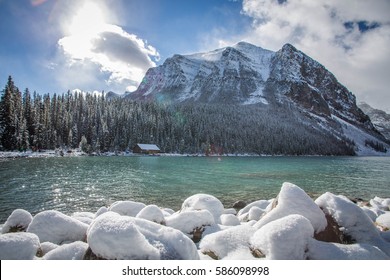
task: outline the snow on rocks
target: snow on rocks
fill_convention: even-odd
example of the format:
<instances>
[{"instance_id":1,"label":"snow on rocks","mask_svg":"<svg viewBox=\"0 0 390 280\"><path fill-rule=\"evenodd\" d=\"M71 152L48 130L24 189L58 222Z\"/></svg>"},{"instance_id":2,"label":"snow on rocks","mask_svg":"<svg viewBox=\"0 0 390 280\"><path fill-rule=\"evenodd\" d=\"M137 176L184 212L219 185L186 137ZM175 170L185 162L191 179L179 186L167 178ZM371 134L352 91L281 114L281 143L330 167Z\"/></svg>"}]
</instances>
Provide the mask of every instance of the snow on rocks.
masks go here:
<instances>
[{"instance_id":1,"label":"snow on rocks","mask_svg":"<svg viewBox=\"0 0 390 280\"><path fill-rule=\"evenodd\" d=\"M369 216L367 216L363 210L344 196L340 195L335 195L331 193L327 192L315 200L315 203L320 206L323 211L334 219L340 227L343 233L351 238L352 242L369 244L377 247L390 257L390 243L384 240L381 236L379 231Z\"/></svg>"},{"instance_id":2,"label":"snow on rocks","mask_svg":"<svg viewBox=\"0 0 390 280\"><path fill-rule=\"evenodd\" d=\"M237 251L245 251L250 252L249 245L249 240L251 236L255 233L255 229L253 227L246 225L240 225L224 230L210 234L204 237L200 243L199 247L202 253L209 256L214 259L222 259L227 257Z\"/></svg>"},{"instance_id":3,"label":"snow on rocks","mask_svg":"<svg viewBox=\"0 0 390 280\"><path fill-rule=\"evenodd\" d=\"M315 232L310 220L301 215L293 214L269 222L256 231L250 241L252 247L265 255L267 259L289 259L302 260L306 259L306 251L309 241Z\"/></svg>"},{"instance_id":4,"label":"snow on rocks","mask_svg":"<svg viewBox=\"0 0 390 280\"><path fill-rule=\"evenodd\" d=\"M40 246L39 239L35 234L23 232L18 232L14 233L0 234L0 259L3 260L7 259L10 260L29 260L34 259L37 253Z\"/></svg>"},{"instance_id":5,"label":"snow on rocks","mask_svg":"<svg viewBox=\"0 0 390 280\"><path fill-rule=\"evenodd\" d=\"M82 260L88 248L88 244L84 242L80 241L76 241L74 242L69 244L65 244L57 247L51 250L43 256L43 259L48 260Z\"/></svg>"},{"instance_id":6,"label":"snow on rocks","mask_svg":"<svg viewBox=\"0 0 390 280\"><path fill-rule=\"evenodd\" d=\"M367 260L371 259L380 260L389 260L390 258L386 254L376 247L371 245L365 244L347 244L349 245L334 243L324 242L311 239L309 242L308 247L307 258L313 260Z\"/></svg>"},{"instance_id":7,"label":"snow on rocks","mask_svg":"<svg viewBox=\"0 0 390 280\"><path fill-rule=\"evenodd\" d=\"M220 223L220 217L224 212L224 207L220 200L215 197L211 195L205 194L197 194L188 198L183 202L181 210L182 212L196 210L208 210L214 217L214 219L216 223Z\"/></svg>"},{"instance_id":8,"label":"snow on rocks","mask_svg":"<svg viewBox=\"0 0 390 280\"><path fill-rule=\"evenodd\" d=\"M166 218L166 222L167 226L177 229L184 233L189 237L195 242L199 242L202 236L203 231L204 231L206 226L210 226L216 223L213 216L208 210L197 210L199 211L191 210L191 211L187 209L185 212L179 212L172 215Z\"/></svg>"},{"instance_id":9,"label":"snow on rocks","mask_svg":"<svg viewBox=\"0 0 390 280\"><path fill-rule=\"evenodd\" d=\"M235 226L240 225L240 222L236 215L230 214L224 214L220 216L221 220L221 224L225 226Z\"/></svg>"},{"instance_id":10,"label":"snow on rocks","mask_svg":"<svg viewBox=\"0 0 390 280\"><path fill-rule=\"evenodd\" d=\"M326 219L324 214L321 210L313 201L302 189L295 185L290 183L283 183L281 190L277 198L277 206L263 216L254 226L258 229L270 222L286 216L292 214L298 214L303 216L307 218L311 223L316 233L325 229L327 224Z\"/></svg>"},{"instance_id":11,"label":"snow on rocks","mask_svg":"<svg viewBox=\"0 0 390 280\"><path fill-rule=\"evenodd\" d=\"M76 219L66 215L58 211L54 210L47 210L39 213L35 216L30 224L27 229L27 233L28 232L36 234L39 238L40 242L48 241L57 244L69 243L70 242L84 240L88 226L88 225Z\"/></svg>"},{"instance_id":12,"label":"snow on rocks","mask_svg":"<svg viewBox=\"0 0 390 280\"><path fill-rule=\"evenodd\" d=\"M136 216L138 218L144 219L147 220L160 224L165 225L166 223L163 211L157 206L155 205L148 205L139 212Z\"/></svg>"},{"instance_id":13,"label":"snow on rocks","mask_svg":"<svg viewBox=\"0 0 390 280\"><path fill-rule=\"evenodd\" d=\"M259 200L251 203L247 205L238 212L237 215L240 221L245 222L252 220L258 221L260 217L261 216L265 213L267 208L272 202L272 200L266 201L268 200ZM249 213L253 207L258 209L252 210L257 212L256 218L254 219L254 213L252 213L251 217L249 217ZM260 209L261 211L263 213L260 213Z\"/></svg>"},{"instance_id":14,"label":"snow on rocks","mask_svg":"<svg viewBox=\"0 0 390 280\"><path fill-rule=\"evenodd\" d=\"M87 241L93 253L100 258L109 259L159 259L159 252L157 248L153 247L139 231L130 217L124 216L112 212L110 213L106 213L97 218L88 230Z\"/></svg>"},{"instance_id":15,"label":"snow on rocks","mask_svg":"<svg viewBox=\"0 0 390 280\"><path fill-rule=\"evenodd\" d=\"M15 209L11 214L3 226L1 232L4 233L24 231L26 231L26 230L28 226L31 222L33 218L31 214L27 211L22 209Z\"/></svg>"},{"instance_id":16,"label":"snow on rocks","mask_svg":"<svg viewBox=\"0 0 390 280\"><path fill-rule=\"evenodd\" d=\"M147 206L143 203L131 201L118 201L116 202L115 202L110 206L108 210L111 211L115 212L121 215L124 215L134 217L144 208Z\"/></svg>"},{"instance_id":17,"label":"snow on rocks","mask_svg":"<svg viewBox=\"0 0 390 280\"><path fill-rule=\"evenodd\" d=\"M90 212L75 212L71 217L76 219L86 224L90 225L95 217L95 214L94 214Z\"/></svg>"},{"instance_id":18,"label":"snow on rocks","mask_svg":"<svg viewBox=\"0 0 390 280\"><path fill-rule=\"evenodd\" d=\"M327 193L323 194L314 201L298 186L288 183L284 183L277 198L268 200L258 200L248 204L239 211L233 208L225 209L220 200L213 196L205 194L197 194L185 199L179 212L133 201L117 201L109 207L102 207L95 212L77 212L69 215L53 210L42 211L33 217L26 210L16 209L1 227L0 242L0 259L74 259L144 259L181 260L244 259L251 260L260 258L275 259L390 259L390 222L389 199L376 197L367 202L353 202L346 197Z\"/></svg>"},{"instance_id":19,"label":"snow on rocks","mask_svg":"<svg viewBox=\"0 0 390 280\"><path fill-rule=\"evenodd\" d=\"M389 198L385 199L379 197L375 197L369 201L370 205L371 205L375 208L385 211L390 211L390 200Z\"/></svg>"},{"instance_id":20,"label":"snow on rocks","mask_svg":"<svg viewBox=\"0 0 390 280\"><path fill-rule=\"evenodd\" d=\"M377 217L376 221L376 225L377 224L387 229L390 229L390 211L388 211L388 212L381 215Z\"/></svg>"},{"instance_id":21,"label":"snow on rocks","mask_svg":"<svg viewBox=\"0 0 390 280\"><path fill-rule=\"evenodd\" d=\"M109 259L195 259L199 258L195 244L181 232L172 228L166 227L147 220L125 216L121 216L112 212L104 214L97 218L88 230L87 240L92 252L100 258Z\"/></svg>"}]
</instances>

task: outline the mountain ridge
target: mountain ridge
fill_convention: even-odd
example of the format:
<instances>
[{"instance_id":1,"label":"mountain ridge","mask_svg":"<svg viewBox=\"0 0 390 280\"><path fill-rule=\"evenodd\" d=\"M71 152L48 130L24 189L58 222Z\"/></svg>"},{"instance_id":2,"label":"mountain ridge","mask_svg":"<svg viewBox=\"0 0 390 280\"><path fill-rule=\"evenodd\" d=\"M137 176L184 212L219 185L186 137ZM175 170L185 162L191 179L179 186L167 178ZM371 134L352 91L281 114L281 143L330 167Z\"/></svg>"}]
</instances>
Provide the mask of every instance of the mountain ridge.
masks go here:
<instances>
[{"instance_id":1,"label":"mountain ridge","mask_svg":"<svg viewBox=\"0 0 390 280\"><path fill-rule=\"evenodd\" d=\"M370 153L370 147L366 146L367 140L388 145L387 140L374 126L367 115L356 105L356 97L324 66L290 44L286 44L279 50L275 52L244 42L240 42L235 45L207 52L184 55L177 54L167 59L162 65L149 69L136 91L128 94L126 98L137 100L154 100L161 102L178 104L190 102L210 104L246 106L244 105L254 105L260 108L280 108L292 108L299 113L303 124L315 127L319 130L332 134L340 139L345 137L355 143L357 154L363 154Z\"/></svg>"}]
</instances>

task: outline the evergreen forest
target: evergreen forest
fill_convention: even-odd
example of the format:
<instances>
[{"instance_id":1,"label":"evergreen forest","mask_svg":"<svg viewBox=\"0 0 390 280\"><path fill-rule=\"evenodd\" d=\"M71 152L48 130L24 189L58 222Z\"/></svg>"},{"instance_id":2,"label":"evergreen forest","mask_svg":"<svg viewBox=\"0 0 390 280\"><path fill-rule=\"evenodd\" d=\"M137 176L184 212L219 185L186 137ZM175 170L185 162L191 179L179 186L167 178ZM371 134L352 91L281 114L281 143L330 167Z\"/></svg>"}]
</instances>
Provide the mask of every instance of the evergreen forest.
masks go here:
<instances>
[{"instance_id":1,"label":"evergreen forest","mask_svg":"<svg viewBox=\"0 0 390 280\"><path fill-rule=\"evenodd\" d=\"M236 105L196 103L172 104L160 103L156 101L136 101L126 98L106 98L102 95L87 93L44 94L32 93L26 88L22 93L15 84L10 76L5 87L1 92L0 111L0 150L7 151L70 149L80 149L87 153L121 152L130 151L138 143L150 143L158 145L164 153L217 154L244 154L297 155L354 155L352 143L320 130L312 124L304 124L300 119L301 115L296 110L281 106L280 108L252 105Z\"/></svg>"}]
</instances>

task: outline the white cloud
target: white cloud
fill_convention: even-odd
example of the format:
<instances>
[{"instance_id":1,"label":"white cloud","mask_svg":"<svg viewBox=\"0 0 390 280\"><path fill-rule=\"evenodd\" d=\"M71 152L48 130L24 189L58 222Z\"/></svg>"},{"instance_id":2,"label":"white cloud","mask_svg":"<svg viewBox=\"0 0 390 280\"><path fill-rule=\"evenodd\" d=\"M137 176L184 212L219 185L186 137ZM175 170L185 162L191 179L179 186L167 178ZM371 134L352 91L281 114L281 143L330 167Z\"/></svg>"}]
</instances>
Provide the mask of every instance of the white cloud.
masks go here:
<instances>
[{"instance_id":1,"label":"white cloud","mask_svg":"<svg viewBox=\"0 0 390 280\"><path fill-rule=\"evenodd\" d=\"M389 53L390 39L390 19L388 15L390 8L390 2L386 0L367 1L363 0L315 0L289 0L285 1L269 0L243 0L242 13L253 19L252 27L249 32L243 35L243 39L268 49L278 50L286 43L292 44L323 64L336 75L340 81L350 89L360 100L364 100L379 108L390 110L390 100L389 96L390 80L387 75L390 71L390 57Z\"/></svg>"},{"instance_id":2,"label":"white cloud","mask_svg":"<svg viewBox=\"0 0 390 280\"><path fill-rule=\"evenodd\" d=\"M67 87L72 86L74 80L78 82L77 87L85 86L89 91L91 87L101 87L102 83L101 79L104 77L104 84L107 88L123 92L126 90L135 90L147 70L151 67L157 66L155 62L159 60L160 56L156 49L145 41L133 34L127 32L119 26L107 23L107 16L99 2L87 2L83 5L77 6L79 8L65 27L65 31L68 35L62 38L57 42L60 49L60 59L62 63L64 58L66 63L61 66L61 70L63 75L59 78L61 83L67 83Z\"/></svg>"}]
</instances>

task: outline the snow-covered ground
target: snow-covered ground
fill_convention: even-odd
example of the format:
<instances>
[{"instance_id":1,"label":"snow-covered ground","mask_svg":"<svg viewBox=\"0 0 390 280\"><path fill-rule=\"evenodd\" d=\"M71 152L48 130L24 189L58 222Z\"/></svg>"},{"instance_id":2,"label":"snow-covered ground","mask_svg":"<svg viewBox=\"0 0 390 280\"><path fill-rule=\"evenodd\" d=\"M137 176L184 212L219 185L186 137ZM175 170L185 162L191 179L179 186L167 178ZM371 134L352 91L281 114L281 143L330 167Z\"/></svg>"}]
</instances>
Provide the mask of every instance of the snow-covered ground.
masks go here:
<instances>
[{"instance_id":1,"label":"snow-covered ground","mask_svg":"<svg viewBox=\"0 0 390 280\"><path fill-rule=\"evenodd\" d=\"M34 216L22 209L16 209L1 227L0 242L0 259L159 259L190 260L237 259L241 260L270 259L294 259L298 260L327 259L361 259L390 260L390 198L373 197L369 202L355 203L345 197L327 192L313 200L299 187L290 183L283 183L279 194L275 199L254 201L241 209L226 209L216 197L205 194L197 194L185 199L179 212L164 208L132 201L117 201L110 206L97 209L96 213L78 212L69 216L54 210L43 211Z\"/></svg>"}]
</instances>

